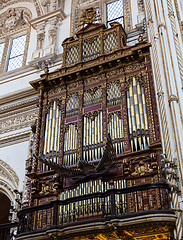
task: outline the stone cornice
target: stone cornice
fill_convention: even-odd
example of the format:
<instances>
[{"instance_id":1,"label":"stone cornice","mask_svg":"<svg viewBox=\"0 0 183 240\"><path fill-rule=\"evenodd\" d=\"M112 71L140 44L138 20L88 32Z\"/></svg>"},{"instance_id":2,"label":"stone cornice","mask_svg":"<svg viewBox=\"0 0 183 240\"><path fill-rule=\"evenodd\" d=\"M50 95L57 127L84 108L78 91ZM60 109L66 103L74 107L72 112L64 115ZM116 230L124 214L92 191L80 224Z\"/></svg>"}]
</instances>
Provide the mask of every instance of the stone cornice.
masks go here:
<instances>
[{"instance_id":1,"label":"stone cornice","mask_svg":"<svg viewBox=\"0 0 183 240\"><path fill-rule=\"evenodd\" d=\"M19 113L25 112L29 112L35 110L36 112L36 106L38 102L38 98L36 95L34 98L26 100L21 101L17 103L10 104L7 106L5 106L1 108L0 109L1 118L2 118L6 117L7 114L8 116L7 115L8 118L11 111L11 116L16 115Z\"/></svg>"},{"instance_id":2,"label":"stone cornice","mask_svg":"<svg viewBox=\"0 0 183 240\"><path fill-rule=\"evenodd\" d=\"M58 18L61 20L63 20L67 17L66 16L62 9L61 9L54 11L39 17L35 19L29 21L30 24L35 30L37 25L49 20L50 19L57 17Z\"/></svg>"},{"instance_id":3,"label":"stone cornice","mask_svg":"<svg viewBox=\"0 0 183 240\"><path fill-rule=\"evenodd\" d=\"M24 131L20 133L14 134L10 134L7 136L3 138L0 138L0 148L4 147L9 146L16 143L16 144L22 142L28 141L29 139L31 130L26 130L28 131Z\"/></svg>"}]
</instances>

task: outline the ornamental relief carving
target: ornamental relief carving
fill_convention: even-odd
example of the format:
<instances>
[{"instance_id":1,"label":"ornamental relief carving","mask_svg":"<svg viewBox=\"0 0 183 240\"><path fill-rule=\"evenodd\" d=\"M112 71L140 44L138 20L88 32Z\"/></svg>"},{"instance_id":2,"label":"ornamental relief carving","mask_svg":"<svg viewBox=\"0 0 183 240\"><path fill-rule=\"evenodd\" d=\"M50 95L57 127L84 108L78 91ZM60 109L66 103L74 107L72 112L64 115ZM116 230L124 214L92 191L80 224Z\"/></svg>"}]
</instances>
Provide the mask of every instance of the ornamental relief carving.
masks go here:
<instances>
[{"instance_id":1,"label":"ornamental relief carving","mask_svg":"<svg viewBox=\"0 0 183 240\"><path fill-rule=\"evenodd\" d=\"M0 15L0 34L4 34L13 30L28 23L28 22L31 18L31 13L28 9L22 8L9 8L7 11Z\"/></svg>"},{"instance_id":2,"label":"ornamental relief carving","mask_svg":"<svg viewBox=\"0 0 183 240\"><path fill-rule=\"evenodd\" d=\"M5 121L2 121L0 124L0 134L1 134L11 131L19 129L25 127L31 126L31 125L35 120L37 117L37 113L35 112L31 113L30 113L26 115L24 115L17 117L12 118Z\"/></svg>"}]
</instances>

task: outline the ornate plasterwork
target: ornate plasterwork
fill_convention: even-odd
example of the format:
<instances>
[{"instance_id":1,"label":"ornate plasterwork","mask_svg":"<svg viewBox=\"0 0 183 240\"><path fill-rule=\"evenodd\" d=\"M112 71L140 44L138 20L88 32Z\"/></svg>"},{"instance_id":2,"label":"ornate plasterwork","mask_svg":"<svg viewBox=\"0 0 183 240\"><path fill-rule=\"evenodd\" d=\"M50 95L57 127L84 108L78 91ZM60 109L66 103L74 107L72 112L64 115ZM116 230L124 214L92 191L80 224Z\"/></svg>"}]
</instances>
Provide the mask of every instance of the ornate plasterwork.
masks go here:
<instances>
[{"instance_id":1,"label":"ornate plasterwork","mask_svg":"<svg viewBox=\"0 0 183 240\"><path fill-rule=\"evenodd\" d=\"M41 12L40 7L37 0L0 0L0 10L1 10L9 6L11 6L16 3L23 2L29 2L34 4L36 11L38 16L41 16Z\"/></svg>"},{"instance_id":2,"label":"ornate plasterwork","mask_svg":"<svg viewBox=\"0 0 183 240\"><path fill-rule=\"evenodd\" d=\"M7 32L9 32L19 27L28 23L28 22L31 18L31 13L28 9L24 8L9 8L8 10L0 15L0 34L7 34Z\"/></svg>"},{"instance_id":3,"label":"ornate plasterwork","mask_svg":"<svg viewBox=\"0 0 183 240\"><path fill-rule=\"evenodd\" d=\"M54 11L60 8L63 9L64 9L65 1L66 0L53 0L55 1L47 0L41 0L41 3L45 14L50 12L53 11Z\"/></svg>"},{"instance_id":4,"label":"ornate plasterwork","mask_svg":"<svg viewBox=\"0 0 183 240\"><path fill-rule=\"evenodd\" d=\"M0 160L0 177L8 180L17 188L19 183L19 179L16 173L6 162L1 159Z\"/></svg>"}]
</instances>

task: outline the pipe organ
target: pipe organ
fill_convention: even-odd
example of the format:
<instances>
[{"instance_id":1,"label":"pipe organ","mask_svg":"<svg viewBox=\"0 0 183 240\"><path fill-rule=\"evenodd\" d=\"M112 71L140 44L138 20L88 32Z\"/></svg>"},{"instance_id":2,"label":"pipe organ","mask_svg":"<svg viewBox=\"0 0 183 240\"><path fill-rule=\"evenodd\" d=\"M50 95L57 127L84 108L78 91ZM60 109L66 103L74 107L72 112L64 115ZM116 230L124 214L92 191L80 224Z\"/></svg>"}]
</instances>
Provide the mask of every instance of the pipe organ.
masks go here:
<instances>
[{"instance_id":1,"label":"pipe organ","mask_svg":"<svg viewBox=\"0 0 183 240\"><path fill-rule=\"evenodd\" d=\"M126 94L127 94L127 98L128 118L129 130L131 147L132 151L142 150L148 148L149 142L149 138L148 125L146 107L145 98L144 87L140 84L139 77L134 76L130 78L129 88Z\"/></svg>"},{"instance_id":2,"label":"pipe organ","mask_svg":"<svg viewBox=\"0 0 183 240\"><path fill-rule=\"evenodd\" d=\"M67 223L68 221L68 217L76 216L84 217L89 216L94 212L101 215L104 207L107 212L108 206L110 203L110 197L105 197L105 200L100 197L95 197L97 198L91 198L84 200L79 201L62 206L60 206L60 210L59 215L60 215L63 222L61 223ZM121 189L126 188L126 180L123 180L119 179L115 180L111 183L108 181L104 181L100 179L95 180L87 182L80 183L78 187L71 189L65 191L60 194L60 200L65 200L71 198L90 194L95 193L101 193L105 192L110 189ZM121 203L125 206L127 204L127 200L125 196L126 195L116 195L115 197L117 209L116 209L118 212L118 207ZM69 221L71 221L70 218Z\"/></svg>"},{"instance_id":3,"label":"pipe organ","mask_svg":"<svg viewBox=\"0 0 183 240\"><path fill-rule=\"evenodd\" d=\"M126 33L119 23L113 22L108 30L102 23L91 23L77 32L76 36L65 39L63 43L63 56L62 67L52 72L46 71L41 75L41 79L31 82L35 89L40 91L39 110L36 133L35 152L32 159L33 167L28 174L31 179L30 206L35 206L25 214L22 210L22 229L36 229L36 225L40 226L41 234L37 238L42 239L41 233L44 239L52 238L63 239L83 239L85 234L92 234L88 239L95 239L99 238L108 239L128 239L129 237L141 239L154 239L162 235L160 230L155 234L153 229L159 229L160 224L166 232L171 231L175 217L169 206L169 200L171 188L166 182L166 177L162 170L164 166L161 160L162 152L154 89L152 76L150 54L149 49L150 45L139 37L139 42L132 46L126 45ZM101 237L104 232L111 233L111 231L122 235L114 237ZM90 18L94 9L90 8L88 12ZM153 228L145 237L147 228ZM44 163L40 172L40 162ZM37 218L40 214L41 218Z\"/></svg>"},{"instance_id":4,"label":"pipe organ","mask_svg":"<svg viewBox=\"0 0 183 240\"><path fill-rule=\"evenodd\" d=\"M108 132L109 132L113 142L114 146L115 146L116 154L120 154L124 152L124 140L123 125L123 121L122 119L121 112L113 112L115 113L110 113L108 116Z\"/></svg>"},{"instance_id":5,"label":"pipe organ","mask_svg":"<svg viewBox=\"0 0 183 240\"><path fill-rule=\"evenodd\" d=\"M102 155L103 151L103 145L102 124L102 111L96 111L85 115L84 117L83 128L83 159L89 161L100 159Z\"/></svg>"},{"instance_id":6,"label":"pipe organ","mask_svg":"<svg viewBox=\"0 0 183 240\"><path fill-rule=\"evenodd\" d=\"M47 159L56 163L58 162L58 156L59 148L60 136L61 116L61 111L59 105L59 101L57 100L55 100L50 103L48 112L46 115L45 127L44 138L43 156L47 158ZM50 170L48 168L48 167L43 164L42 165L42 171Z\"/></svg>"},{"instance_id":7,"label":"pipe organ","mask_svg":"<svg viewBox=\"0 0 183 240\"><path fill-rule=\"evenodd\" d=\"M73 165L77 164L77 124L75 124L71 123L73 124L68 124L66 127L65 135L64 140L64 157L63 164L67 166Z\"/></svg>"}]
</instances>

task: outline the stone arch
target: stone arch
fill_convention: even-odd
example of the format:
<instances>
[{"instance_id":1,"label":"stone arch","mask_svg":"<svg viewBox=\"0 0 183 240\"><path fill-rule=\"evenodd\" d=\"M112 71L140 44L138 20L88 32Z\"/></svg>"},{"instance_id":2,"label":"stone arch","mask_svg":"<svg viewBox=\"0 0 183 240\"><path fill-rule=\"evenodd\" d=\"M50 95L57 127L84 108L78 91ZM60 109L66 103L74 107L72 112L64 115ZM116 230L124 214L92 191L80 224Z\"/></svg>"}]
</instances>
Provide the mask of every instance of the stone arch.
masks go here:
<instances>
[{"instance_id":1,"label":"stone arch","mask_svg":"<svg viewBox=\"0 0 183 240\"><path fill-rule=\"evenodd\" d=\"M14 202L15 198L15 196L14 189L18 189L19 183L19 178L15 171L13 170L11 166L1 159L0 160L0 191L1 193L6 195L10 200L12 202Z\"/></svg>"}]
</instances>

